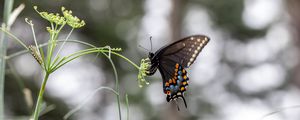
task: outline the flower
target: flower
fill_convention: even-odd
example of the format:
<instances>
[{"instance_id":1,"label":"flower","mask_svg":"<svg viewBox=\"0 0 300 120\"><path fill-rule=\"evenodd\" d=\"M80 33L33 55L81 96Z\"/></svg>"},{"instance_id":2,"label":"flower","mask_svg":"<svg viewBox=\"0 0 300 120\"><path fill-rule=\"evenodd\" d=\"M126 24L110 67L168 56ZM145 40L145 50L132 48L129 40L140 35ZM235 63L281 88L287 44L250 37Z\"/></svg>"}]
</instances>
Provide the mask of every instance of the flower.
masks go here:
<instances>
[{"instance_id":1,"label":"flower","mask_svg":"<svg viewBox=\"0 0 300 120\"><path fill-rule=\"evenodd\" d=\"M59 13L52 13L44 12L40 12L37 10L37 6L34 6L34 10L35 9L37 13L39 13L41 17L49 21L50 22L52 22L58 25L62 25L66 23L66 19L62 16L61 17Z\"/></svg>"},{"instance_id":2,"label":"flower","mask_svg":"<svg viewBox=\"0 0 300 120\"><path fill-rule=\"evenodd\" d=\"M66 10L63 6L61 9L64 16L65 19L66 17L66 20L67 24L73 28L79 28L84 26L85 25L85 21L83 20L81 20L77 17L72 15L72 11L70 10Z\"/></svg>"},{"instance_id":3,"label":"flower","mask_svg":"<svg viewBox=\"0 0 300 120\"><path fill-rule=\"evenodd\" d=\"M143 87L144 82L147 86L149 83L147 80L146 82L145 76L146 78L148 71L149 73L148 68L150 67L151 63L149 58L145 58L147 59L142 59L141 62L139 69L138 79L139 87Z\"/></svg>"}]
</instances>

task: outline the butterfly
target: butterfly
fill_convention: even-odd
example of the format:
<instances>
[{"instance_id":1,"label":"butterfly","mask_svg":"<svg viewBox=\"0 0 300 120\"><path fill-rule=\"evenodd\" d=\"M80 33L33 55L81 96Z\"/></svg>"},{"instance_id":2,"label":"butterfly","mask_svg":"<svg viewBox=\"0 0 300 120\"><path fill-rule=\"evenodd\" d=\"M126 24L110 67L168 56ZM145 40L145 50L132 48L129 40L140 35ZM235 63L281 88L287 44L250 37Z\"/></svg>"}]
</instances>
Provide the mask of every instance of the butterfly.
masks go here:
<instances>
[{"instance_id":1,"label":"butterfly","mask_svg":"<svg viewBox=\"0 0 300 120\"><path fill-rule=\"evenodd\" d=\"M202 35L193 35L179 40L169 45L167 45L161 48L154 53L153 52L149 52L149 56L148 56L151 62L151 66L149 67L147 75L149 76L154 74L157 70L158 69L161 74L163 83L163 90L166 95L166 99L168 103L169 102L178 98L182 98L187 109L187 105L184 97L184 93L187 89L189 77L188 78L186 68L189 68L194 62L196 58L201 51L204 47L209 42L210 38L206 36ZM179 111L179 107L177 105L178 109Z\"/></svg>"}]
</instances>

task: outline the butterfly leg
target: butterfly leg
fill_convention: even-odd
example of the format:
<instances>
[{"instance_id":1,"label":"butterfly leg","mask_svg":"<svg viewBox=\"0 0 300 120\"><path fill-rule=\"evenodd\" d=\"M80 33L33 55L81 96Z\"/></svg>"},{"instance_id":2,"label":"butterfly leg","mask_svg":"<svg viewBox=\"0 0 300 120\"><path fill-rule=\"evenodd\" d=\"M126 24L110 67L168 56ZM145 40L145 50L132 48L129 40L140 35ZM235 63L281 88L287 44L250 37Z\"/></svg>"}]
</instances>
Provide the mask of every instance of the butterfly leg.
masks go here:
<instances>
[{"instance_id":1,"label":"butterfly leg","mask_svg":"<svg viewBox=\"0 0 300 120\"><path fill-rule=\"evenodd\" d=\"M148 71L147 75L150 76L154 74L156 72L157 68L157 64L152 64L151 67L146 71Z\"/></svg>"}]
</instances>

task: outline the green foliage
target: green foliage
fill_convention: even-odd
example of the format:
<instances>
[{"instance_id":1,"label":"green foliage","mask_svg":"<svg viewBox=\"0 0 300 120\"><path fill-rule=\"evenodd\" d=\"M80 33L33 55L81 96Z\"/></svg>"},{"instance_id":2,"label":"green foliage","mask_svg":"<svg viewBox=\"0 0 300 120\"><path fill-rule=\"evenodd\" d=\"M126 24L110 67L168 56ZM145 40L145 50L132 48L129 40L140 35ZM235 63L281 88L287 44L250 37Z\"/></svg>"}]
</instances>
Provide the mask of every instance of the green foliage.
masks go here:
<instances>
[{"instance_id":1,"label":"green foliage","mask_svg":"<svg viewBox=\"0 0 300 120\"><path fill-rule=\"evenodd\" d=\"M115 66L111 59L111 54L115 55L123 59L131 64L139 70L138 79L139 86L141 87L145 84L150 84L144 79L147 75L148 69L150 66L150 60L147 58L141 60L140 67L124 56L118 53L123 50L120 48L112 48L109 46L101 47L97 47L85 42L81 41L71 40L69 41L68 39L74 29L83 27L85 24L84 20L81 20L75 16L72 15L72 11L67 10L63 7L61 8L63 15L62 17L59 13L54 13L42 12L38 11L37 7L34 6L35 11L43 18L50 23L50 27L46 27L47 32L48 30L49 35L48 44L38 44L35 36L34 25L30 19L26 18L25 21L30 25L34 39L35 45L29 45L28 47L19 39L1 26L0 30L1 30L23 46L27 49L16 53L6 57L8 59L12 58L21 54L26 53L26 51L30 51L32 56L34 57L41 67L45 74L39 93L34 112L31 119L37 120L42 110L43 95L45 91L46 84L48 79L51 74L66 64L81 56L93 53L100 53L108 58L113 68L115 76L116 82L116 87L115 89L104 87L101 87L94 91L98 91L105 88L114 92L116 96L118 105L119 115L120 120L121 120L120 98L119 89L119 84L117 71ZM66 42L74 42L86 45L92 48L90 48L78 51L66 56L59 56L59 53L63 47ZM59 34L66 24L72 28L67 37L63 40L57 40ZM126 94L127 118L129 120L129 106L128 97ZM54 57L54 52L57 48L57 44L61 42L63 43ZM67 116L71 115L82 107L77 107L76 109L71 111ZM46 55L44 52L43 46L47 47Z\"/></svg>"}]
</instances>

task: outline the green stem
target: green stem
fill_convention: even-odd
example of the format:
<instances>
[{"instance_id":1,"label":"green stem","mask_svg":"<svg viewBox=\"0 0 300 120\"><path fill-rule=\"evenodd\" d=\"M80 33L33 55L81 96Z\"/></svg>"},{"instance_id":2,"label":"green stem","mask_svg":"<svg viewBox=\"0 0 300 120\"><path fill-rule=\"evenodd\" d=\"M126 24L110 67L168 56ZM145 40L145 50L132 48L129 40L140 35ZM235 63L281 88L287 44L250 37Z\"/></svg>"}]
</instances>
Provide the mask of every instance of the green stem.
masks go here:
<instances>
[{"instance_id":1,"label":"green stem","mask_svg":"<svg viewBox=\"0 0 300 120\"><path fill-rule=\"evenodd\" d=\"M47 81L50 74L49 73L45 73L45 76L40 89L36 105L33 116L33 120L38 120L39 114L40 112L43 99L43 94L44 94Z\"/></svg>"},{"instance_id":2,"label":"green stem","mask_svg":"<svg viewBox=\"0 0 300 120\"><path fill-rule=\"evenodd\" d=\"M0 40L0 119L4 119L4 90L5 74L5 67L6 61L4 57L6 55L7 39L6 41L5 37L3 33Z\"/></svg>"},{"instance_id":3,"label":"green stem","mask_svg":"<svg viewBox=\"0 0 300 120\"><path fill-rule=\"evenodd\" d=\"M69 38L74 29L73 27L71 30L62 44L59 49L55 57L53 58L56 58L59 54L66 42Z\"/></svg>"},{"instance_id":4,"label":"green stem","mask_svg":"<svg viewBox=\"0 0 300 120\"><path fill-rule=\"evenodd\" d=\"M91 95L87 95L90 96L92 96L98 91L102 89L107 89L113 92L114 92L117 97L118 108L119 114L119 119L121 120L121 114L120 99L119 86L119 82L117 74L117 71L113 62L112 59L110 59L108 55L103 52L99 52L106 56L109 60L113 68L116 81L116 89L117 91L114 90L108 87L100 87L94 91ZM67 119L73 114L81 108L82 108L82 106L87 102L87 98L85 101L86 102L84 102L66 114L64 117L65 120ZM127 107L128 107L128 98L126 94L126 99ZM129 109L127 108L127 112L129 113ZM128 116L127 118L129 118Z\"/></svg>"},{"instance_id":5,"label":"green stem","mask_svg":"<svg viewBox=\"0 0 300 120\"><path fill-rule=\"evenodd\" d=\"M37 48L38 53L42 54L41 53L39 49L38 50L38 45L35 33L34 28L32 22L30 25L32 32L35 44Z\"/></svg>"},{"instance_id":6,"label":"green stem","mask_svg":"<svg viewBox=\"0 0 300 120\"><path fill-rule=\"evenodd\" d=\"M4 91L5 73L5 66L6 62L5 57L7 53L7 46L8 42L7 39L3 33L2 31L2 35L0 39L0 119L4 119ZM8 25L7 24L12 10L14 0L5 0L4 7L3 20L4 24ZM3 29L9 29L9 26L8 26Z\"/></svg>"},{"instance_id":7,"label":"green stem","mask_svg":"<svg viewBox=\"0 0 300 120\"><path fill-rule=\"evenodd\" d=\"M126 104L127 112L127 120L129 120L129 105L128 94L125 95L126 100Z\"/></svg>"},{"instance_id":8,"label":"green stem","mask_svg":"<svg viewBox=\"0 0 300 120\"><path fill-rule=\"evenodd\" d=\"M63 118L64 118L64 120L68 119L69 117L80 109L88 102L91 97L95 95L98 91L103 90L107 90L112 92L116 95L118 95L118 93L114 90L112 88L106 87L100 87L98 88L91 93L85 98L83 102L82 102L75 108L70 111L66 114L65 114Z\"/></svg>"},{"instance_id":9,"label":"green stem","mask_svg":"<svg viewBox=\"0 0 300 120\"><path fill-rule=\"evenodd\" d=\"M122 117L121 114L120 100L120 96L119 83L117 71L115 66L111 58L109 58L109 56L105 54L104 54L109 60L112 66L114 73L116 82L115 80L115 87L117 88L115 88L118 94L117 96L117 100L119 115L119 119L121 120Z\"/></svg>"},{"instance_id":10,"label":"green stem","mask_svg":"<svg viewBox=\"0 0 300 120\"><path fill-rule=\"evenodd\" d=\"M7 56L6 55L6 59L10 59L15 57L26 53L29 52L27 48L25 47L27 46L23 46L27 49L26 50L22 50L20 51ZM76 40L69 40L66 42L70 42L82 44L90 47L96 47L88 43L82 41ZM44 44L40 44L39 47L40 48L48 45L50 43L42 43ZM59 40L56 42L62 42L65 40ZM13 36L14 35L10 36L13 37Z\"/></svg>"},{"instance_id":11,"label":"green stem","mask_svg":"<svg viewBox=\"0 0 300 120\"><path fill-rule=\"evenodd\" d=\"M116 55L122 58L134 66L135 68L140 69L138 65L137 65L126 57L120 54L113 51L111 51L111 53Z\"/></svg>"},{"instance_id":12,"label":"green stem","mask_svg":"<svg viewBox=\"0 0 300 120\"><path fill-rule=\"evenodd\" d=\"M52 67L51 66L52 70L51 72L55 72L54 71L62 66L67 63L75 59L84 55L87 55L88 54L101 52L102 53L107 52L107 50L99 49L89 49L85 50L79 51L70 55L65 57L58 62L57 64Z\"/></svg>"},{"instance_id":13,"label":"green stem","mask_svg":"<svg viewBox=\"0 0 300 120\"><path fill-rule=\"evenodd\" d=\"M5 34L9 36L14 40L15 40L20 44L27 50L28 49L26 45L18 38L9 32L6 28L2 27L1 26L0 30L4 32Z\"/></svg>"}]
</instances>

